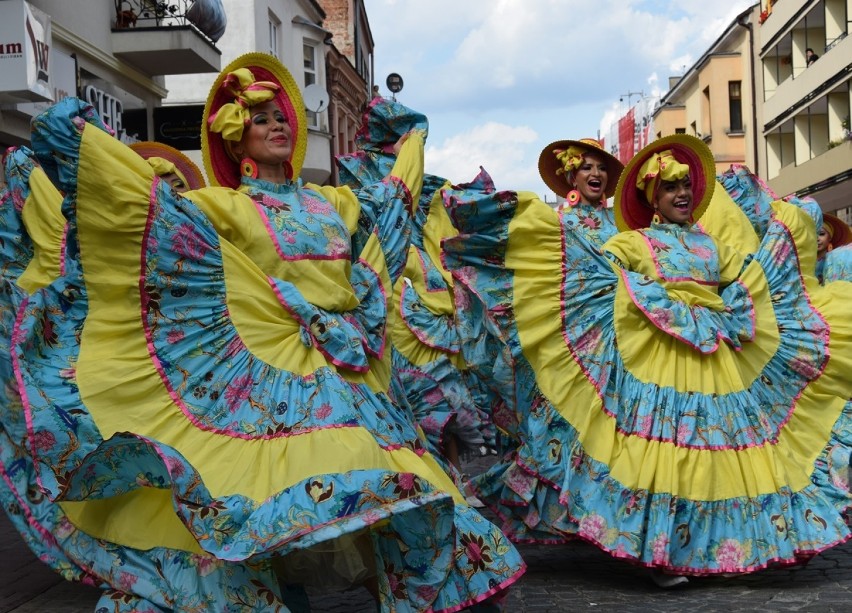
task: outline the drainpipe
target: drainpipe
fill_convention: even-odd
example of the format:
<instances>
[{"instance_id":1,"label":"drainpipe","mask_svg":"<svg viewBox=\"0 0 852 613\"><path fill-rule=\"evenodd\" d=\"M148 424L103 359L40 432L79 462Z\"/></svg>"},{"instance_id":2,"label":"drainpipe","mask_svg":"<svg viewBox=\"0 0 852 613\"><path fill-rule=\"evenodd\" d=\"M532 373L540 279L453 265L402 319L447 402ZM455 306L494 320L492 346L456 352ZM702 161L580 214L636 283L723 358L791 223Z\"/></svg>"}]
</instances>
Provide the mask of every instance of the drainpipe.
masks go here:
<instances>
[{"instance_id":1,"label":"drainpipe","mask_svg":"<svg viewBox=\"0 0 852 613\"><path fill-rule=\"evenodd\" d=\"M751 93L752 111L752 128L754 156L755 154L753 171L755 175L759 176L759 161L758 140L757 111L757 102L756 100L758 93L756 89L754 43L754 30L753 25L750 20L747 20L747 16L753 13L753 9L750 11L739 15L736 20L737 25L744 27L748 30L749 40L750 68Z\"/></svg>"}]
</instances>

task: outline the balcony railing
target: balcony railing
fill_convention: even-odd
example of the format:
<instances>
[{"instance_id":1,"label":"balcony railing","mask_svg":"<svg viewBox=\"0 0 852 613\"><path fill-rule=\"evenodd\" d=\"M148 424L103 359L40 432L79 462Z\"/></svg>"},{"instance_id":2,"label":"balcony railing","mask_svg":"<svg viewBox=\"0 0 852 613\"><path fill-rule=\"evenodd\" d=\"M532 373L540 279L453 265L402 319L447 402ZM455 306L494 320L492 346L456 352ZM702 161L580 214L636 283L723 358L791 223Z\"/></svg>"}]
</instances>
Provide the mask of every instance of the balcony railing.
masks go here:
<instances>
[{"instance_id":1,"label":"balcony railing","mask_svg":"<svg viewBox=\"0 0 852 613\"><path fill-rule=\"evenodd\" d=\"M215 0L115 0L115 17L114 26L116 30L132 28L163 28L192 25L215 43L225 31L226 19L221 3Z\"/></svg>"}]
</instances>

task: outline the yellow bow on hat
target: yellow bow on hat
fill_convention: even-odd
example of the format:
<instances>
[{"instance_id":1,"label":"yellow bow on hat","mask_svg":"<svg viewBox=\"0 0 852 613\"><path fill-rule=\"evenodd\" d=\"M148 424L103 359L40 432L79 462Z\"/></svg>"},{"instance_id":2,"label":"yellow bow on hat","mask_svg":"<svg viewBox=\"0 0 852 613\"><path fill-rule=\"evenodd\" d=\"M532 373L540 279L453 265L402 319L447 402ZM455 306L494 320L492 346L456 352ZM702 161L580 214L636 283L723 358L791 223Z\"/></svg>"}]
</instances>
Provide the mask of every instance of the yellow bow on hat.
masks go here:
<instances>
[{"instance_id":1,"label":"yellow bow on hat","mask_svg":"<svg viewBox=\"0 0 852 613\"><path fill-rule=\"evenodd\" d=\"M684 178L689 172L689 166L678 161L674 156L671 150L664 150L649 157L642 165L637 175L636 186L644 191L648 203L653 205L655 192L661 181L674 181Z\"/></svg>"},{"instance_id":2,"label":"yellow bow on hat","mask_svg":"<svg viewBox=\"0 0 852 613\"><path fill-rule=\"evenodd\" d=\"M553 151L562 167L556 170L557 175L568 173L580 167L583 163L584 159L584 154L589 150L587 149L572 145L565 149L557 149Z\"/></svg>"},{"instance_id":3,"label":"yellow bow on hat","mask_svg":"<svg viewBox=\"0 0 852 613\"><path fill-rule=\"evenodd\" d=\"M160 177L173 173L182 181L185 186L189 187L189 184L185 177L177 168L174 163L164 158L156 156L152 156L145 159L152 168L155 174Z\"/></svg>"},{"instance_id":4,"label":"yellow bow on hat","mask_svg":"<svg viewBox=\"0 0 852 613\"><path fill-rule=\"evenodd\" d=\"M240 141L244 128L250 121L250 107L273 98L279 87L276 83L268 81L256 81L252 72L247 68L240 68L228 74L222 83L221 87L235 96L234 102L223 104L214 115L209 118L210 130L221 134L222 138L229 141Z\"/></svg>"}]
</instances>

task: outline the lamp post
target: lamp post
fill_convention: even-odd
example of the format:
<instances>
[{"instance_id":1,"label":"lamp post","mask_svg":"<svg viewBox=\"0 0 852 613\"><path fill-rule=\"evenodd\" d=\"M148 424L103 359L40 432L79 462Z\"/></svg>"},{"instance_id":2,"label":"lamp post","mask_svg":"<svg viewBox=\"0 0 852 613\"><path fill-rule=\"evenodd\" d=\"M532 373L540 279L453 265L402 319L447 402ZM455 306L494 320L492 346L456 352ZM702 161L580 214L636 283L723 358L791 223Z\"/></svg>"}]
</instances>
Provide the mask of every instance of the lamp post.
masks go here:
<instances>
[{"instance_id":1,"label":"lamp post","mask_svg":"<svg viewBox=\"0 0 852 613\"><path fill-rule=\"evenodd\" d=\"M626 96L627 99L627 104L630 108L631 97L635 95L641 100L644 96L644 92L640 90L636 92L632 91L628 91L627 93L620 95L619 102L623 103Z\"/></svg>"}]
</instances>

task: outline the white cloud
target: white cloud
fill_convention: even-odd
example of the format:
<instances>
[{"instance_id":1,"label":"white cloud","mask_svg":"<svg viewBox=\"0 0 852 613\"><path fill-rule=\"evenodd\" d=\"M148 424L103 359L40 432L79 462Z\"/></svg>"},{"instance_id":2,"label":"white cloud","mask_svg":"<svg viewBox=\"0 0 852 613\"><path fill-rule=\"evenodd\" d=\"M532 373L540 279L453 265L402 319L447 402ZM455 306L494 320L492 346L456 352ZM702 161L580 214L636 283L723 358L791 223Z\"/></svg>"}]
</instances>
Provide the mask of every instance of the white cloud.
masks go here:
<instances>
[{"instance_id":1,"label":"white cloud","mask_svg":"<svg viewBox=\"0 0 852 613\"><path fill-rule=\"evenodd\" d=\"M619 117L619 97L630 91L656 97L668 90L669 76L683 74L731 22L737 14L755 2L747 0L715 0L711 2L686 2L671 0L377 0L364 0L375 41L376 82L383 88L386 74L394 71L402 75L406 86L397 98L430 118L431 163L444 165L444 176L455 181L468 181L482 163L500 186L547 191L536 174L539 149L553 140L594 135L607 117ZM533 140L518 144L515 150L503 144L526 126Z\"/></svg>"},{"instance_id":2,"label":"white cloud","mask_svg":"<svg viewBox=\"0 0 852 613\"><path fill-rule=\"evenodd\" d=\"M539 134L529 126L512 126L496 122L487 122L451 136L438 143L426 145L426 172L447 178L455 183L471 181L478 173L481 165L492 176L498 189L536 189L540 181L536 168L523 162L533 148L537 157Z\"/></svg>"}]
</instances>

